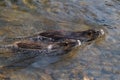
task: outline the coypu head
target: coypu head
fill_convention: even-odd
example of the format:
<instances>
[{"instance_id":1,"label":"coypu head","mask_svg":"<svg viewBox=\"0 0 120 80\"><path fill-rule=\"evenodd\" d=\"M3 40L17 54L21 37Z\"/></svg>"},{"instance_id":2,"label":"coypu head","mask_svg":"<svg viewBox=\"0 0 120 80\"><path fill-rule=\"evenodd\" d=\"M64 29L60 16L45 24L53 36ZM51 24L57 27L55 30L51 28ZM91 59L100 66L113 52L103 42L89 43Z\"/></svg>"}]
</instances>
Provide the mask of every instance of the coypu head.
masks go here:
<instances>
[{"instance_id":1,"label":"coypu head","mask_svg":"<svg viewBox=\"0 0 120 80\"><path fill-rule=\"evenodd\" d=\"M58 42L43 43L34 42L30 41L26 42L28 41L24 42L24 41L14 43L15 49L14 47L13 52L17 52L20 51L18 52L24 53L24 51L28 53L32 52L32 53L36 55L38 55L42 54L40 55L51 56L49 55L54 56L66 54L76 47L81 45L81 42L79 40L69 39L67 40L66 38L66 40Z\"/></svg>"},{"instance_id":2,"label":"coypu head","mask_svg":"<svg viewBox=\"0 0 120 80\"><path fill-rule=\"evenodd\" d=\"M50 54L47 55L55 55L53 56L57 55L61 55L66 54L75 48L75 47L80 46L81 46L81 42L79 40L67 39L69 40L60 41L62 42L57 42L53 44L49 44L47 47L47 48L50 53Z\"/></svg>"},{"instance_id":3,"label":"coypu head","mask_svg":"<svg viewBox=\"0 0 120 80\"><path fill-rule=\"evenodd\" d=\"M104 35L104 31L102 29L98 30L90 29L85 31L79 32L75 32L71 33L71 38L79 40L82 42L89 42L94 40L103 35Z\"/></svg>"},{"instance_id":4,"label":"coypu head","mask_svg":"<svg viewBox=\"0 0 120 80\"><path fill-rule=\"evenodd\" d=\"M15 46L18 48L27 49L25 50L30 49L32 50L33 48L34 50L37 49L41 50L44 49L53 50L59 48L57 49L61 48L68 49L69 48L70 49L76 46L80 46L81 44L82 43L78 40L70 39L66 40L65 40L58 42L51 42L45 43L39 42L27 41L23 41L15 42L14 45Z\"/></svg>"},{"instance_id":5,"label":"coypu head","mask_svg":"<svg viewBox=\"0 0 120 80\"><path fill-rule=\"evenodd\" d=\"M62 42L59 42L58 45L61 46L66 47L66 49L69 48L67 49L72 48L77 46L81 46L81 41L80 40L68 39Z\"/></svg>"},{"instance_id":6,"label":"coypu head","mask_svg":"<svg viewBox=\"0 0 120 80\"><path fill-rule=\"evenodd\" d=\"M15 42L14 44L17 48L30 49L41 49L46 46L41 43L29 41L17 41L19 42Z\"/></svg>"},{"instance_id":7,"label":"coypu head","mask_svg":"<svg viewBox=\"0 0 120 80\"><path fill-rule=\"evenodd\" d=\"M70 50L75 47L80 46L81 46L81 42L78 40L70 39L69 39L62 41L58 42L54 42L54 43L48 45L47 48L48 50L61 49L66 50Z\"/></svg>"}]
</instances>

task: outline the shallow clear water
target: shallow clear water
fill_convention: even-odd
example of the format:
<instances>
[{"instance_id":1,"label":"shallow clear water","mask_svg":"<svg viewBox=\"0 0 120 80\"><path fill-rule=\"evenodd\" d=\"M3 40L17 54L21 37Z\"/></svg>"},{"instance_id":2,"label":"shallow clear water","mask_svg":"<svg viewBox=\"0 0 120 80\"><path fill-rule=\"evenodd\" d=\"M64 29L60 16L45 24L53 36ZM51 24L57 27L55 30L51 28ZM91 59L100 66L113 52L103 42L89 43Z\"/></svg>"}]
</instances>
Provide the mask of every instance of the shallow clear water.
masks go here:
<instances>
[{"instance_id":1,"label":"shallow clear water","mask_svg":"<svg viewBox=\"0 0 120 80\"><path fill-rule=\"evenodd\" d=\"M0 45L13 43L9 41L7 42L6 42L2 39L6 38L10 38L33 35L39 32L40 32L48 30L70 30L77 31L84 30L90 28L100 28L104 29L105 33L105 36L101 39L97 40L92 44L70 52L70 53L64 56L58 57L40 57L36 58L36 61L31 60L27 60L32 62L30 64L24 67L24 66L20 69L16 68L8 69L2 69L0 72L5 71L4 75L9 76L11 80L119 80L120 78L120 1L118 0L7 0L1 0L0 3ZM6 56L1 54L0 54L0 56ZM24 64L26 63L22 64L20 65L26 65ZM15 69L17 70L12 70Z\"/></svg>"}]
</instances>

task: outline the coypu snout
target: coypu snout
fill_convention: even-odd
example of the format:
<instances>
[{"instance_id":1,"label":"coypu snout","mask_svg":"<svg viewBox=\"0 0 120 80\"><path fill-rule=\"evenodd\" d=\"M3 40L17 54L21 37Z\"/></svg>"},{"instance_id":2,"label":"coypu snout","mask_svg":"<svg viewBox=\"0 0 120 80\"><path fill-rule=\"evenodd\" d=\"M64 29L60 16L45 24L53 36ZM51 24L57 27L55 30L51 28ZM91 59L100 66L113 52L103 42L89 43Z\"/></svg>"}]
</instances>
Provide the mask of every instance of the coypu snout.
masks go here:
<instances>
[{"instance_id":1,"label":"coypu snout","mask_svg":"<svg viewBox=\"0 0 120 80\"><path fill-rule=\"evenodd\" d=\"M105 33L103 29L98 30L100 31L100 35L103 36L101 35L105 35Z\"/></svg>"},{"instance_id":2,"label":"coypu snout","mask_svg":"<svg viewBox=\"0 0 120 80\"><path fill-rule=\"evenodd\" d=\"M92 39L88 41L90 41L94 40L104 35L105 35L105 33L103 29L99 29L101 30L95 30L93 34L93 38L90 38Z\"/></svg>"},{"instance_id":3,"label":"coypu snout","mask_svg":"<svg viewBox=\"0 0 120 80\"><path fill-rule=\"evenodd\" d=\"M91 29L92 30L88 30L83 33L84 37L87 39L83 41L85 41L90 42L88 41L92 41L96 39L100 36L101 32L100 31Z\"/></svg>"},{"instance_id":4,"label":"coypu snout","mask_svg":"<svg viewBox=\"0 0 120 80\"><path fill-rule=\"evenodd\" d=\"M104 30L102 29L98 30L92 29L90 29L85 31L79 32L73 32L70 37L74 39L80 40L82 42L87 42L92 41L105 34Z\"/></svg>"}]
</instances>

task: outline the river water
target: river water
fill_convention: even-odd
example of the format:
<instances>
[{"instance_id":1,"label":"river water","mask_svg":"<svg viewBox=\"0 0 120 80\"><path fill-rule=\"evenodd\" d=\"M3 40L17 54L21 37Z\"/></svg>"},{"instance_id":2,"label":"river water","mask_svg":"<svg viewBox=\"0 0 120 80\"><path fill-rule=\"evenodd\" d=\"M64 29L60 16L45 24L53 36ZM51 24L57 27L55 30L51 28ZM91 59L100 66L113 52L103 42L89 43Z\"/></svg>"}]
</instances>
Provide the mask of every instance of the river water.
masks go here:
<instances>
[{"instance_id":1,"label":"river water","mask_svg":"<svg viewBox=\"0 0 120 80\"><path fill-rule=\"evenodd\" d=\"M85 30L91 28L100 28L104 30L106 35L102 38L89 45L76 50L71 51L70 53L64 56L58 57L40 57L36 59L33 63L31 59L27 61L32 63L24 67L24 65L21 69L15 67L11 69L3 69L0 71L1 73L4 71L5 76L9 77L10 80L120 80L120 0L0 0L0 45L9 44L13 42L7 41L9 42L4 41L4 38L12 38L24 36L28 36L39 33L40 32L48 30L65 30L78 31ZM1 52L0 56L4 56ZM26 64L24 62L21 66Z\"/></svg>"}]
</instances>

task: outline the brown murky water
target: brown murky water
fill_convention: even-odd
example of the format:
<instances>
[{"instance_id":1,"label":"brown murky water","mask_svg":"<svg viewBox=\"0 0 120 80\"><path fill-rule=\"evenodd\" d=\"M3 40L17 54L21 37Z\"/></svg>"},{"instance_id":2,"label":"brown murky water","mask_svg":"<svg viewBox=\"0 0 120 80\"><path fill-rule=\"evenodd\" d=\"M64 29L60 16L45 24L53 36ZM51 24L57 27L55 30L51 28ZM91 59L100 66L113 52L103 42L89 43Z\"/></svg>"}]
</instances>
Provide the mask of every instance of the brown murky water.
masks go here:
<instances>
[{"instance_id":1,"label":"brown murky water","mask_svg":"<svg viewBox=\"0 0 120 80\"><path fill-rule=\"evenodd\" d=\"M4 75L10 78L10 80L120 80L120 0L1 0L0 3L0 45L13 43L9 41L7 42L6 42L2 39L7 38L11 38L32 35L42 31L51 30L71 30L75 31L84 30L90 28L101 28L105 30L105 37L86 47L75 50L73 50L70 54L60 57L40 57L35 60L37 61L29 60L25 62L32 62L29 64L25 63L21 64L22 68L17 67L13 67L9 69L2 69L0 72L1 73L5 70ZM0 57L4 57L2 53L0 53ZM0 77L4 77L3 75L0 75Z\"/></svg>"}]
</instances>

